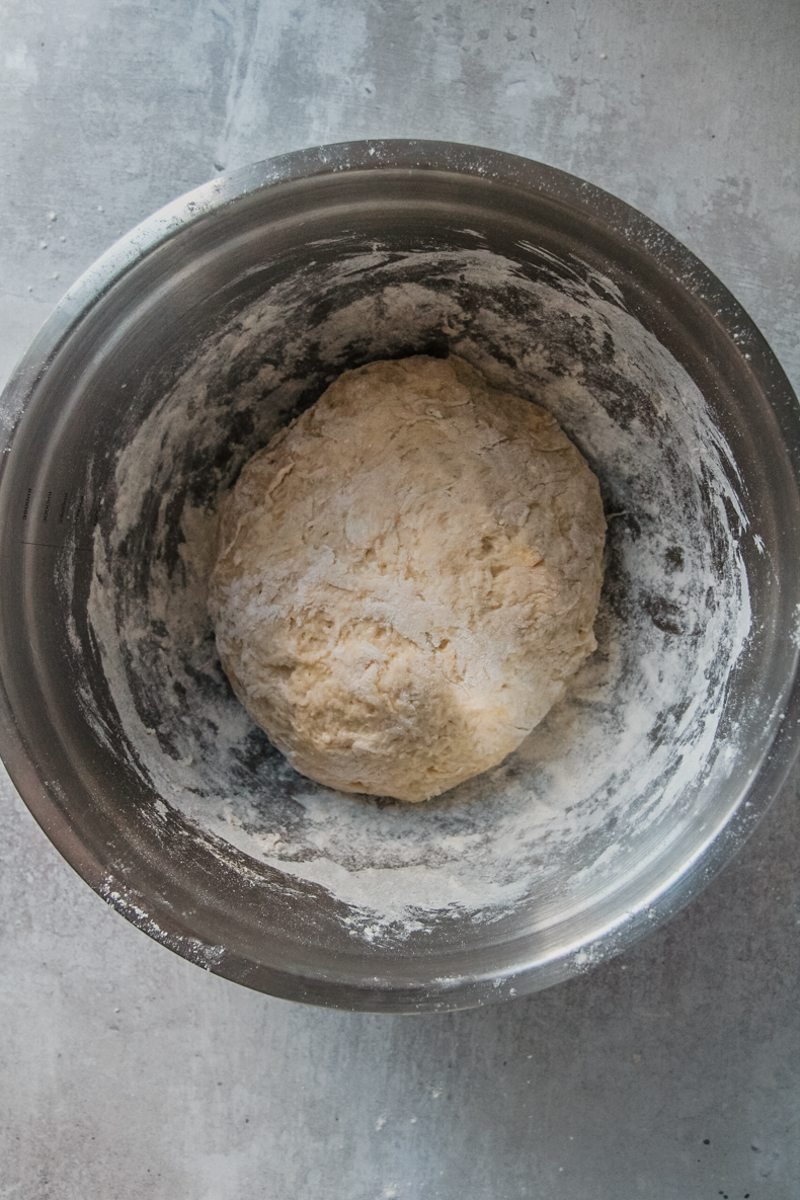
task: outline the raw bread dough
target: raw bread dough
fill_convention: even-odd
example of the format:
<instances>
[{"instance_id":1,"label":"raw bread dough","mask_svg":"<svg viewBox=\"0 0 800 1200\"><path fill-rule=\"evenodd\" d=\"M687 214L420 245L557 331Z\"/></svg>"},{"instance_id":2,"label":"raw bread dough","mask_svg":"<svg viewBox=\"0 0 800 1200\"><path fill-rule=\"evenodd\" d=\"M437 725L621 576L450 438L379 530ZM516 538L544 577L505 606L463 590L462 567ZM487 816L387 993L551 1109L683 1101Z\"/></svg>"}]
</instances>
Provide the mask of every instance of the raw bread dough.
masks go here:
<instances>
[{"instance_id":1,"label":"raw bread dough","mask_svg":"<svg viewBox=\"0 0 800 1200\"><path fill-rule=\"evenodd\" d=\"M421 802L502 761L563 695L568 680L596 645L592 629L600 594L605 524L597 479L550 414L526 400L495 390L463 360L420 357L372 363L339 376L318 401L249 461L223 505L209 601L222 663L238 697L298 771L330 787Z\"/></svg>"}]
</instances>

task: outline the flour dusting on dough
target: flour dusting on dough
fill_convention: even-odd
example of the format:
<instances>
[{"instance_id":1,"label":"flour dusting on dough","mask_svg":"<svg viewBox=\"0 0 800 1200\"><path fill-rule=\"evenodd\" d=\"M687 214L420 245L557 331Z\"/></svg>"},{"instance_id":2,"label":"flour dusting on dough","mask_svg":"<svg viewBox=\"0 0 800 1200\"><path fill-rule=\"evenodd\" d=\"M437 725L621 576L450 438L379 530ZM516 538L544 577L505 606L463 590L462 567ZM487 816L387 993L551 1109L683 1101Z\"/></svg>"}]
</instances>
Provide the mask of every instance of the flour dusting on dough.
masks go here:
<instances>
[{"instance_id":1,"label":"flour dusting on dough","mask_svg":"<svg viewBox=\"0 0 800 1200\"><path fill-rule=\"evenodd\" d=\"M546 409L492 387L462 359L421 356L377 361L342 374L313 406L249 460L222 506L218 555L210 582L210 610L222 663L238 697L298 772L334 789L419 803L499 764L564 696L569 680L596 646L593 630L601 588L605 524L597 479Z\"/></svg>"}]
</instances>

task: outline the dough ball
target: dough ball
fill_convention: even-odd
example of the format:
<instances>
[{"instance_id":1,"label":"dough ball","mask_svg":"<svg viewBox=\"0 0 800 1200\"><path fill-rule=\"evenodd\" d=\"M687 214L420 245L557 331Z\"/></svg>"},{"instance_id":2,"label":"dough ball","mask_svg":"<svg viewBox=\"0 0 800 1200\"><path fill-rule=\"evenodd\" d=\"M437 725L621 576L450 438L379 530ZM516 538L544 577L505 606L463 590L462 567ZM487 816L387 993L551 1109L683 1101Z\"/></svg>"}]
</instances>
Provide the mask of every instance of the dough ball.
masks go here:
<instances>
[{"instance_id":1,"label":"dough ball","mask_svg":"<svg viewBox=\"0 0 800 1200\"><path fill-rule=\"evenodd\" d=\"M422 802L495 765L509 754L564 694L568 680L597 644L592 631L600 594L605 524L597 479L550 414L528 401L495 389L463 360L419 357L373 363L341 375L312 406L249 461L222 506L217 558L211 580L210 603L221 660L238 697L297 771L332 788Z\"/></svg>"}]
</instances>

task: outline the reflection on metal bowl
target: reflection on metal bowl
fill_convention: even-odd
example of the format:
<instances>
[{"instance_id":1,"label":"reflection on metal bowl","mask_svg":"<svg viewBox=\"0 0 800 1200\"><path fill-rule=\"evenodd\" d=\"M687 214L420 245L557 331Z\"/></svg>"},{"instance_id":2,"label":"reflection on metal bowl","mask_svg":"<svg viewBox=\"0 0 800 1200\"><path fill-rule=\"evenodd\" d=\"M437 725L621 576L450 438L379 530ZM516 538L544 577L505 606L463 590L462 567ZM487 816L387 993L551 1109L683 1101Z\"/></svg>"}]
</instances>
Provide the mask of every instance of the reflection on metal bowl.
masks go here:
<instances>
[{"instance_id":1,"label":"reflection on metal bowl","mask_svg":"<svg viewBox=\"0 0 800 1200\"><path fill-rule=\"evenodd\" d=\"M275 995L342 1007L418 1011L471 1006L553 984L615 953L684 903L732 855L785 778L797 755L800 423L796 400L763 339L731 296L692 255L642 215L578 179L525 160L469 146L394 140L340 145L287 155L210 183L151 218L116 245L70 291L34 343L5 393L12 419L0 468L2 754L25 801L61 852L93 887L139 927L202 967ZM606 583L597 630L599 646L560 705L506 764L428 804L413 806L331 793L294 774L236 703L217 663L202 592L216 500L249 455L344 368L383 356L458 352L498 382L551 408L601 478L609 527Z\"/></svg>"}]
</instances>

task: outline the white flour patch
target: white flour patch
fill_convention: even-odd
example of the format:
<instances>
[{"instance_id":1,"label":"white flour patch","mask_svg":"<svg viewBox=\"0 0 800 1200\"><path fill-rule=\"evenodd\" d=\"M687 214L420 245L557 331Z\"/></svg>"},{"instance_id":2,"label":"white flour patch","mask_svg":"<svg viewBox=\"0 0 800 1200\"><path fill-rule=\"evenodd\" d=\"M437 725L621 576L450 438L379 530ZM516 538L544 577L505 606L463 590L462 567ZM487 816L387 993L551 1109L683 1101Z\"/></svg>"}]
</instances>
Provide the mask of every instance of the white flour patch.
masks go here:
<instances>
[{"instance_id":1,"label":"white flour patch","mask_svg":"<svg viewBox=\"0 0 800 1200\"><path fill-rule=\"evenodd\" d=\"M794 626L791 635L791 640L794 646L800 649L800 603L795 608L795 613Z\"/></svg>"},{"instance_id":2,"label":"white flour patch","mask_svg":"<svg viewBox=\"0 0 800 1200\"><path fill-rule=\"evenodd\" d=\"M142 382L147 411L127 432L115 466L115 502L96 534L89 617L116 713L96 725L160 798L153 820L164 820L164 804L278 872L288 886L318 884L343 906L342 927L368 946L422 933L445 911L489 923L525 903L537 929L611 892L628 867L645 865L682 833L704 779L733 771L738 747L724 716L730 678L751 628L749 596L740 543L747 526L735 463L700 393L683 369L625 308L610 281L527 246L528 268L482 249L391 255L376 247L313 265L275 286L203 346L178 379ZM497 383L549 407L600 477L609 524L606 585L596 630L600 648L577 675L568 697L503 765L437 800L415 807L332 793L295 774L255 728L222 677L206 612L205 585L214 539L214 504L245 460L339 371L370 359L421 351L455 351ZM87 715L98 706L86 695Z\"/></svg>"},{"instance_id":3,"label":"white flour patch","mask_svg":"<svg viewBox=\"0 0 800 1200\"><path fill-rule=\"evenodd\" d=\"M109 876L103 881L98 893L120 913L155 940L161 942L208 971L221 962L225 954L225 947L217 945L210 946L192 937L173 934L163 930L147 911L134 901L126 894L115 887Z\"/></svg>"}]
</instances>

